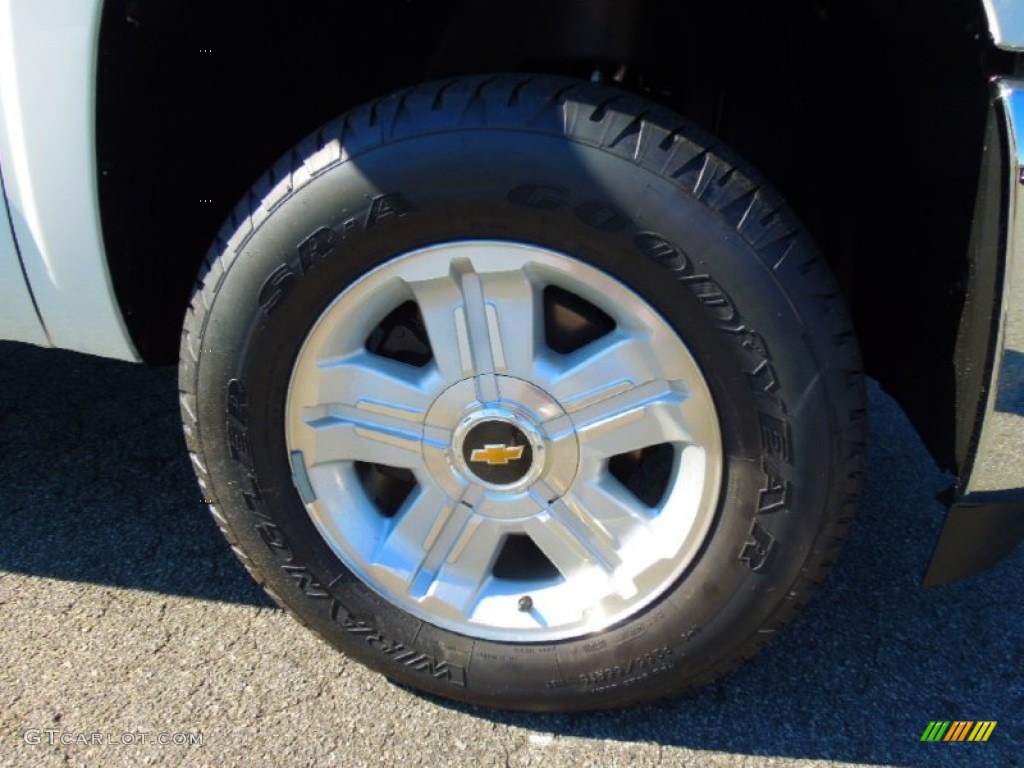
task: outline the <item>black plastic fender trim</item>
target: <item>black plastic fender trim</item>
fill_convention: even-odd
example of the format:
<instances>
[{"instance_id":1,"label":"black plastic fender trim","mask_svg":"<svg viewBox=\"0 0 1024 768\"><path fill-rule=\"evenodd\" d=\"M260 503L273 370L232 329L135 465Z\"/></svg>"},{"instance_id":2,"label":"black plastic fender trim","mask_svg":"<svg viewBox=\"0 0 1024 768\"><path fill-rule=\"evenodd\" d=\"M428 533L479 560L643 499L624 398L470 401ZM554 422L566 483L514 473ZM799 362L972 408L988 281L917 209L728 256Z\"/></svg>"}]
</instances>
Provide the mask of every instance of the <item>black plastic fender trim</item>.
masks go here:
<instances>
[{"instance_id":1,"label":"black plastic fender trim","mask_svg":"<svg viewBox=\"0 0 1024 768\"><path fill-rule=\"evenodd\" d=\"M1013 552L1024 536L1024 488L1010 490L972 493L962 498L950 507L945 523L923 580L924 585L932 586L950 583L982 572Z\"/></svg>"}]
</instances>

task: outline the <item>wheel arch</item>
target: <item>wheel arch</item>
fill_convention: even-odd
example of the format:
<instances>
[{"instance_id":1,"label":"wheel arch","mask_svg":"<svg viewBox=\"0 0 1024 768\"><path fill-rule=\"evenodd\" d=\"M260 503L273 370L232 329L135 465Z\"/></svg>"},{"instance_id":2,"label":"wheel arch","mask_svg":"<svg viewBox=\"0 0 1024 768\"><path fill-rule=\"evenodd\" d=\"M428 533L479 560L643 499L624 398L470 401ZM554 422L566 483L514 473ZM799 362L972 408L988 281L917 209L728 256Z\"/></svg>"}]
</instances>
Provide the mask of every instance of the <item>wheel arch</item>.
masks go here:
<instances>
[{"instance_id":1,"label":"wheel arch","mask_svg":"<svg viewBox=\"0 0 1024 768\"><path fill-rule=\"evenodd\" d=\"M820 243L853 312L869 372L900 400L941 462L953 465L956 410L953 353L966 288L968 242L988 97L985 76L1011 63L986 47L984 11L976 0L958 0L939 13L921 0L894 7L880 0L848 8L813 0L772 8L747 0L724 3L578 2L516 4L452 0L426 8L405 3L269 5L257 16L244 4L134 0L105 3L99 55L98 136L101 212L111 274L133 341L148 362L171 361L193 278L218 226L255 178L303 135L340 112L381 94L425 79L493 70L525 70L615 79L680 111L735 147L780 189ZM515 50L494 43L509 24L531 42ZM925 323L934 344L918 344Z\"/></svg>"}]
</instances>

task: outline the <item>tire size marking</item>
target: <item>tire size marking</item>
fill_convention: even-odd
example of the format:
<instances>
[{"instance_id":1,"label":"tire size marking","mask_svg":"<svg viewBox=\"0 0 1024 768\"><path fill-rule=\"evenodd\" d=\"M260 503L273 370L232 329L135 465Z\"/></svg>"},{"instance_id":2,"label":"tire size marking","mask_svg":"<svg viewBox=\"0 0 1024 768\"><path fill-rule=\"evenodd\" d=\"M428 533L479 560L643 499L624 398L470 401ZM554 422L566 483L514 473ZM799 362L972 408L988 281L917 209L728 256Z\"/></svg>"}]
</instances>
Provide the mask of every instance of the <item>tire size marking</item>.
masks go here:
<instances>
[{"instance_id":1,"label":"tire size marking","mask_svg":"<svg viewBox=\"0 0 1024 768\"><path fill-rule=\"evenodd\" d=\"M666 663L673 654L672 650L667 646L663 646L632 658L625 666L617 665L578 675L577 681L582 685L589 686L602 686L594 690L605 690L615 687L631 685L647 677L670 669L672 664Z\"/></svg>"},{"instance_id":2,"label":"tire size marking","mask_svg":"<svg viewBox=\"0 0 1024 768\"><path fill-rule=\"evenodd\" d=\"M668 663L646 670L634 677L613 682L608 684L598 685L589 691L595 694L620 688L632 686L645 680L655 675L670 672L674 667Z\"/></svg>"},{"instance_id":3,"label":"tire size marking","mask_svg":"<svg viewBox=\"0 0 1024 768\"><path fill-rule=\"evenodd\" d=\"M514 653L493 653L486 651L476 650L473 658L477 657L494 661L506 663L514 663L521 660L525 657L531 657L535 655L547 655L555 653L557 649L555 646L536 646L519 646L514 649Z\"/></svg>"}]
</instances>

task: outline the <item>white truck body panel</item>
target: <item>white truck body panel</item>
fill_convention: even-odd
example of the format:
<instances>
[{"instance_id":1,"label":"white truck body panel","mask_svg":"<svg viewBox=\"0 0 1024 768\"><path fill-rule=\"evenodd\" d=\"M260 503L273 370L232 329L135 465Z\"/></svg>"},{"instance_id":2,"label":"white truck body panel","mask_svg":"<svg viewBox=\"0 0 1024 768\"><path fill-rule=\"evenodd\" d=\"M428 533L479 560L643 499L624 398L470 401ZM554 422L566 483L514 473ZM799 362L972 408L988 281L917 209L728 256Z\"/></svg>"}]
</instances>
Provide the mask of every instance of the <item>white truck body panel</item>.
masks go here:
<instances>
[{"instance_id":1,"label":"white truck body panel","mask_svg":"<svg viewBox=\"0 0 1024 768\"><path fill-rule=\"evenodd\" d=\"M10 227L10 219L7 207L3 197L3 186L0 182L0 331L5 337L43 346L50 345L26 284L16 246ZM2 181L2 168L0 168L0 181Z\"/></svg>"},{"instance_id":2,"label":"white truck body panel","mask_svg":"<svg viewBox=\"0 0 1024 768\"><path fill-rule=\"evenodd\" d=\"M99 216L95 131L95 98L98 37L102 0L0 0L0 165L4 170L10 218L24 270L52 346L132 361L139 359L126 329L115 296L106 260ZM31 325L29 318L0 325L6 337L38 343L38 335L14 336Z\"/></svg>"}]
</instances>

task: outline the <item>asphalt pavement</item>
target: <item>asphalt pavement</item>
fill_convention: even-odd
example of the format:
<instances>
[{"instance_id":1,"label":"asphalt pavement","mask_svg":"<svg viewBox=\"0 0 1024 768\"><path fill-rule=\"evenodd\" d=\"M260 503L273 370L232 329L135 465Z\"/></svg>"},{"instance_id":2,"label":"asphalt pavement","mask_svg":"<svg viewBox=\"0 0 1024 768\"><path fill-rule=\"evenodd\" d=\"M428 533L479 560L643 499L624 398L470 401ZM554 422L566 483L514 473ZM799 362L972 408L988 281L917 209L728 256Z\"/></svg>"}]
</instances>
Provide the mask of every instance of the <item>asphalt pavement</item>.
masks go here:
<instances>
[{"instance_id":1,"label":"asphalt pavement","mask_svg":"<svg viewBox=\"0 0 1024 768\"><path fill-rule=\"evenodd\" d=\"M757 658L712 686L665 704L591 715L519 715L445 703L402 690L337 653L268 602L231 555L202 505L180 433L175 372L0 342L0 766L238 765L497 766L1018 766L1024 761L1024 549L984 574L951 586L927 589L918 585L944 516L936 497L953 479L936 467L896 404L875 386L871 388L872 429L868 481L857 526L826 586L802 617ZM997 725L986 743L921 743L921 734L932 720L995 720ZM1018 467L1024 466L1024 447L1015 446Z\"/></svg>"}]
</instances>

